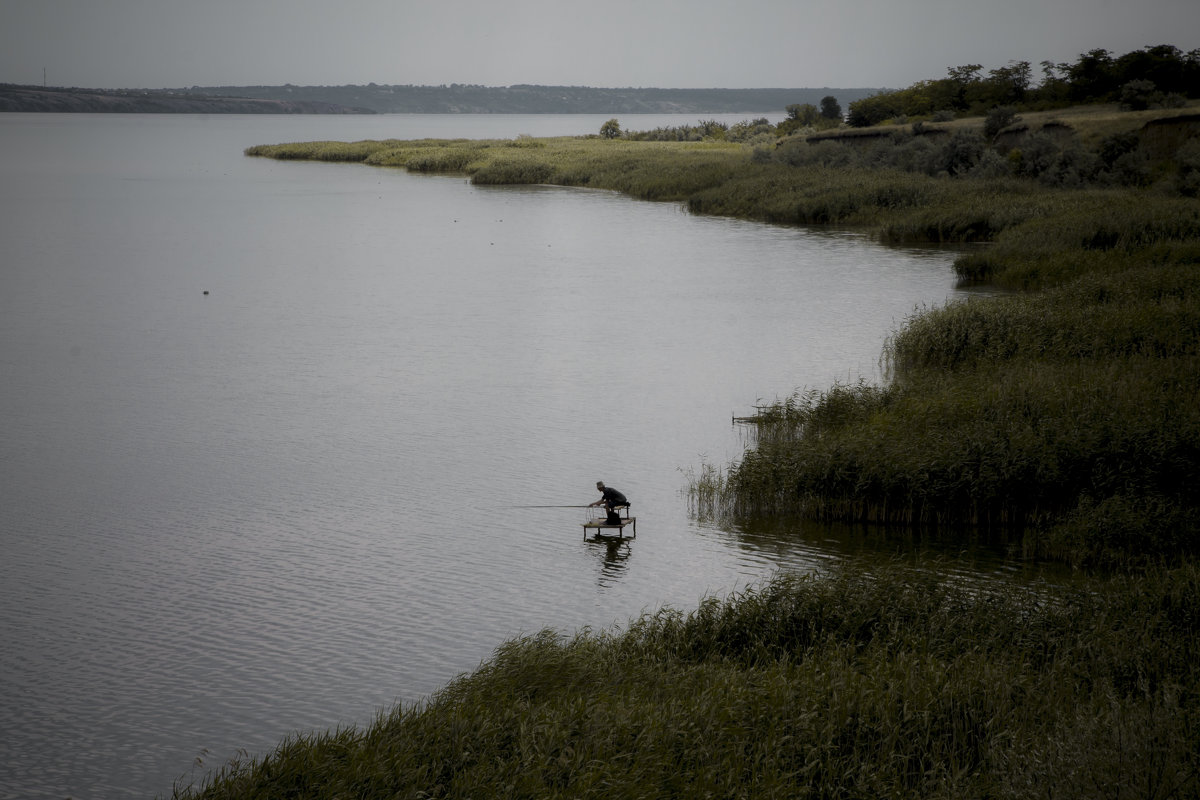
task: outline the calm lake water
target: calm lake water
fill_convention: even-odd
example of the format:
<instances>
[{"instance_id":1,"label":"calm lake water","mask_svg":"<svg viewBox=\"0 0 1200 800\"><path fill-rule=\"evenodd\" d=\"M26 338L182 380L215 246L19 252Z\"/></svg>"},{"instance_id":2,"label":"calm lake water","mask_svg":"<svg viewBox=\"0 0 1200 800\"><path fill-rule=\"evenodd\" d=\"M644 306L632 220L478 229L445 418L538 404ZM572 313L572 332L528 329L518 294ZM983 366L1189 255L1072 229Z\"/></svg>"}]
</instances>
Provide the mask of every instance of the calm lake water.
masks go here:
<instances>
[{"instance_id":1,"label":"calm lake water","mask_svg":"<svg viewBox=\"0 0 1200 800\"><path fill-rule=\"evenodd\" d=\"M462 179L356 166L276 162L242 156L249 145L301 140L581 134L595 132L607 116L280 116L0 115L0 685L0 798L145 798L219 765L240 750L263 754L292 732L370 723L380 709L419 700L487 658L503 640L544 629L607 628L667 605L685 609L787 569L809 570L861 555L854 541L799 525L777 532L726 530L688 517L686 471L736 458L742 445L730 416L750 413L755 403L842 380L875 379L883 339L915 308L955 297L950 253L883 248L854 233L791 229L692 216L676 205L638 202L611 193L543 187L479 189ZM583 541L580 509L516 509L592 502L599 479L629 494L639 521L637 540L616 549ZM1019 565L973 556L946 567L970 574L1009 574ZM625 130L694 123L696 117L625 117Z\"/></svg>"}]
</instances>

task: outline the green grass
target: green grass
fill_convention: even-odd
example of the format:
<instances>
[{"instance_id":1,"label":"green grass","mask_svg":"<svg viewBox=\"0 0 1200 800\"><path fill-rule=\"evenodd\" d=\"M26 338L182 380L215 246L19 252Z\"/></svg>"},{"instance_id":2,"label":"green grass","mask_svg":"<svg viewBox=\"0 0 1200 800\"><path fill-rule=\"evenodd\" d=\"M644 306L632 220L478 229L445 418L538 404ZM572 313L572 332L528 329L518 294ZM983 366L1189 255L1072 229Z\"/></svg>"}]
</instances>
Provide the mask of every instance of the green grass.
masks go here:
<instances>
[{"instance_id":1,"label":"green grass","mask_svg":"<svg viewBox=\"0 0 1200 800\"><path fill-rule=\"evenodd\" d=\"M724 142L643 142L589 138L562 137L549 139L370 141L351 143L320 142L254 146L246 150L246 155L285 159L306 159L322 161L355 161L374 166L402 167L413 171L469 174L474 183L482 185L547 184L617 190L645 200L684 200L692 193L727 181L747 165L751 152L742 145Z\"/></svg>"},{"instance_id":2,"label":"green grass","mask_svg":"<svg viewBox=\"0 0 1200 800\"><path fill-rule=\"evenodd\" d=\"M368 140L350 143L333 141L323 141L254 146L245 151L245 155L272 158L282 160L310 160L336 162L362 162L376 152L389 146L389 142Z\"/></svg>"},{"instance_id":3,"label":"green grass","mask_svg":"<svg viewBox=\"0 0 1200 800\"><path fill-rule=\"evenodd\" d=\"M783 577L724 601L709 599L688 615L669 609L635 620L625 632L585 632L570 638L548 631L508 642L474 673L459 678L421 704L384 712L366 728L293 736L268 755L234 762L195 787L177 786L176 798L665 798L669 797L1140 798L1191 797L1200 792L1200 640L1192 634L1200 617L1200 575L1194 567L1050 590L969 585L894 566L869 576L848 569L828 578Z\"/></svg>"},{"instance_id":4,"label":"green grass","mask_svg":"<svg viewBox=\"0 0 1200 800\"><path fill-rule=\"evenodd\" d=\"M803 399L791 414L763 424L759 442L725 478L740 514L787 511L817 518L951 528L955 526L1025 531L1030 547L1079 562L1151 559L1193 550L1198 529L1191 511L1197 478L1195 442L1200 434L1200 412L1193 401L1200 390L1196 356L1166 359L1137 357L1103 360L1101 366L1066 361L1053 364L1009 363L947 376L931 372L889 387L845 386ZM1101 540L1068 555L1044 539L1056 523L1090 503L1119 497L1137 506L1161 501L1165 517L1145 521L1159 533L1115 553Z\"/></svg>"}]
</instances>

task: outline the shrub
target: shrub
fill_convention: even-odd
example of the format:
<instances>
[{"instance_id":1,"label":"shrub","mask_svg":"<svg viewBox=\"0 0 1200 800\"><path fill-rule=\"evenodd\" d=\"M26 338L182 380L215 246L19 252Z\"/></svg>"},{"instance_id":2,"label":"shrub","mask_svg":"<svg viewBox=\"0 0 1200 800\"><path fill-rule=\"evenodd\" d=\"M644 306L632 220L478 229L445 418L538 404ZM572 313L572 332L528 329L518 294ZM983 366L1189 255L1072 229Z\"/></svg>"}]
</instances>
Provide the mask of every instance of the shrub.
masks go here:
<instances>
[{"instance_id":1,"label":"shrub","mask_svg":"<svg viewBox=\"0 0 1200 800\"><path fill-rule=\"evenodd\" d=\"M1077 565L1151 563L1158 561L1164 551L1178 552L1187 548L1200 534L1200 529L1193 514L1188 513L1173 499L1160 496L1142 496L1119 493L1098 501L1089 495L1084 495L1075 509L1050 529L1042 548L1046 551L1064 555Z\"/></svg>"},{"instance_id":2,"label":"shrub","mask_svg":"<svg viewBox=\"0 0 1200 800\"><path fill-rule=\"evenodd\" d=\"M1133 111L1146 109L1159 102L1161 97L1152 81L1146 80L1134 80L1126 83L1120 88L1119 100L1123 109Z\"/></svg>"},{"instance_id":3,"label":"shrub","mask_svg":"<svg viewBox=\"0 0 1200 800\"><path fill-rule=\"evenodd\" d=\"M995 179L1005 177L1010 174L1010 165L1007 159L991 149L986 149L981 155L979 160L969 172L971 177L983 179Z\"/></svg>"},{"instance_id":4,"label":"shrub","mask_svg":"<svg viewBox=\"0 0 1200 800\"><path fill-rule=\"evenodd\" d=\"M904 112L897 94L885 92L850 103L847 121L851 127L870 127Z\"/></svg>"},{"instance_id":5,"label":"shrub","mask_svg":"<svg viewBox=\"0 0 1200 800\"><path fill-rule=\"evenodd\" d=\"M1141 187L1148 185L1152 180L1152 174L1148 157L1139 150L1133 150L1118 157L1111 166L1104 174L1106 181L1111 184L1120 186Z\"/></svg>"},{"instance_id":6,"label":"shrub","mask_svg":"<svg viewBox=\"0 0 1200 800\"><path fill-rule=\"evenodd\" d=\"M1026 137L1022 149L1012 151L1010 164L1016 174L1037 179L1045 185L1077 188L1096 179L1103 163L1100 157L1086 150L1073 140L1063 143L1054 137L1043 132L1039 132Z\"/></svg>"},{"instance_id":7,"label":"shrub","mask_svg":"<svg viewBox=\"0 0 1200 800\"><path fill-rule=\"evenodd\" d=\"M824 96L820 102L820 115L826 119L838 121L840 122L842 118L842 109L835 96Z\"/></svg>"},{"instance_id":8,"label":"shrub","mask_svg":"<svg viewBox=\"0 0 1200 800\"><path fill-rule=\"evenodd\" d=\"M1188 197L1200 197L1200 139L1193 138L1189 140L1178 149L1176 156L1177 172L1175 178L1175 188L1181 194Z\"/></svg>"},{"instance_id":9,"label":"shrub","mask_svg":"<svg viewBox=\"0 0 1200 800\"><path fill-rule=\"evenodd\" d=\"M938 156L938 171L943 171L952 176L965 174L973 169L980 161L986 146L982 137L977 132L966 130L961 130L955 132L942 148Z\"/></svg>"},{"instance_id":10,"label":"shrub","mask_svg":"<svg viewBox=\"0 0 1200 800\"><path fill-rule=\"evenodd\" d=\"M1138 149L1140 145L1140 138L1136 130L1112 134L1102 139L1098 148L1097 153L1105 167L1109 168L1122 156Z\"/></svg>"},{"instance_id":11,"label":"shrub","mask_svg":"<svg viewBox=\"0 0 1200 800\"><path fill-rule=\"evenodd\" d=\"M1014 108L1010 106L998 106L991 109L986 115L984 125L984 134L988 139L992 139L1003 129L1015 123L1018 119Z\"/></svg>"},{"instance_id":12,"label":"shrub","mask_svg":"<svg viewBox=\"0 0 1200 800\"><path fill-rule=\"evenodd\" d=\"M839 143L827 140L808 146L810 156L804 163L816 164L829 167L844 167L851 166L855 161L855 154L851 148Z\"/></svg>"},{"instance_id":13,"label":"shrub","mask_svg":"<svg viewBox=\"0 0 1200 800\"><path fill-rule=\"evenodd\" d=\"M936 153L941 150L932 141L925 137L915 136L904 142L897 144L890 155L892 163L896 168L911 172L916 172L933 175L937 174L939 170L936 165L937 159Z\"/></svg>"},{"instance_id":14,"label":"shrub","mask_svg":"<svg viewBox=\"0 0 1200 800\"><path fill-rule=\"evenodd\" d=\"M746 120L731 126L726 133L726 137L729 141L745 143L759 143L773 139L775 132L774 126L765 117L752 120Z\"/></svg>"}]
</instances>

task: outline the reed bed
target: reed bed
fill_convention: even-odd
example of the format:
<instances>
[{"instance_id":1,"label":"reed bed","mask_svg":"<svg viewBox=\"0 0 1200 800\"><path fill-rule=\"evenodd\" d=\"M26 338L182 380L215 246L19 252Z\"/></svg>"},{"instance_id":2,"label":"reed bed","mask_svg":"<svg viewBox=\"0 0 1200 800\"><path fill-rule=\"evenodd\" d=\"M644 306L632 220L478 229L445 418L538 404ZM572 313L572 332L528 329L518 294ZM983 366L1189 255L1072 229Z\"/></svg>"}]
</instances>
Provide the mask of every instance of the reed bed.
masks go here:
<instances>
[{"instance_id":1,"label":"reed bed","mask_svg":"<svg viewBox=\"0 0 1200 800\"><path fill-rule=\"evenodd\" d=\"M952 375L924 374L886 388L841 386L801 404L789 418L760 425L760 441L725 478L733 513L748 514L785 511L820 519L1023 532L1032 551L1087 562L1152 560L1193 550L1199 530L1191 513L1197 470L1194 444L1200 434L1200 413L1194 401L1200 391L1196 356L1167 359L1138 357L1103 361L1103 367L1080 363L1036 364L1019 361ZM1144 536L1127 540L1125 552L1116 552L1112 541L1076 542L1076 550L1067 554L1053 535L1054 525L1103 501L1140 509Z\"/></svg>"},{"instance_id":2,"label":"reed bed","mask_svg":"<svg viewBox=\"0 0 1200 800\"><path fill-rule=\"evenodd\" d=\"M845 570L825 578L784 576L725 600L706 599L690 614L668 609L634 620L625 631L583 632L569 638L549 631L507 642L475 672L459 678L421 704L385 711L368 727L293 736L268 755L233 762L197 786L176 786L174 798L544 798L791 797L997 798L1190 797L1200 792L1200 641L1191 634L1200 618L1200 572L1191 566L1131 579L1090 580L1076 587L1038 590L966 585L921 571L886 566L872 576Z\"/></svg>"},{"instance_id":3,"label":"reed bed","mask_svg":"<svg viewBox=\"0 0 1200 800\"><path fill-rule=\"evenodd\" d=\"M246 155L290 160L301 159L342 162L356 161L374 166L402 167L412 171L467 174L476 185L548 184L606 189L623 192L644 200L684 200L693 193L730 180L749 163L750 149L735 143L715 141L699 142L644 142L568 137L537 139L523 137L513 140L457 140L369 141L350 143L320 142L261 145L246 149Z\"/></svg>"},{"instance_id":4,"label":"reed bed","mask_svg":"<svg viewBox=\"0 0 1200 800\"><path fill-rule=\"evenodd\" d=\"M1137 356L1169 358L1200 355L1200 284L1196 280L1197 268L1189 264L1089 273L1067 285L1038 293L999 298L975 299L914 315L885 345L885 359L897 379L920 369L950 369L996 363L1032 354L1041 360L1057 361Z\"/></svg>"},{"instance_id":5,"label":"reed bed","mask_svg":"<svg viewBox=\"0 0 1200 800\"><path fill-rule=\"evenodd\" d=\"M285 160L307 160L337 162L362 162L375 153L396 143L387 141L365 140L352 143L333 141L303 142L253 146L245 150L245 155Z\"/></svg>"},{"instance_id":6,"label":"reed bed","mask_svg":"<svg viewBox=\"0 0 1200 800\"><path fill-rule=\"evenodd\" d=\"M525 182L543 183L619 191L641 199L682 201L695 191L724 182L745 166L749 156L745 149L737 145L721 143L672 143L561 139L550 140L548 146L542 150L504 152L472 173L472 182L479 184L497 185Z\"/></svg>"},{"instance_id":7,"label":"reed bed","mask_svg":"<svg viewBox=\"0 0 1200 800\"><path fill-rule=\"evenodd\" d=\"M1027 552L1083 564L1132 565L1200 550L1200 502L1191 486L1200 485L1200 360L1200 273L1200 207L1192 200L1141 190L1103 188L1063 189L1016 180L944 179L897 172L803 167L756 196L764 182L746 174L731 193L712 188L689 204L694 210L745 214L755 206L771 221L874 224L882 239L894 242L986 241L989 245L958 258L959 277L1016 289L1041 290L916 313L887 343L882 357L891 378L885 387L839 387L766 409L753 427L754 439L744 458L721 472L721 483L706 490L704 508L736 515L798 514L811 518L987 532L1022 539ZM820 189L808 188L803 177L818 181Z\"/></svg>"},{"instance_id":8,"label":"reed bed","mask_svg":"<svg viewBox=\"0 0 1200 800\"><path fill-rule=\"evenodd\" d=\"M815 518L988 531L1022 539L1027 552L1084 565L1130 566L1198 551L1200 501L1193 487L1200 485L1200 289L1192 219L1195 209L1178 209L1172 199L1162 217L1119 202L1089 229L1058 220L1057 225L1070 231L1057 251L1038 238L1047 251L1075 264L1073 275L1041 276L1052 287L1039 292L973 300L915 314L885 343L883 361L891 380L884 387L836 387L775 404L754 421L754 442L741 462L728 468L721 489L731 496L709 502L733 514L795 513ZM1103 240L1101 257L1088 257L1097 237Z\"/></svg>"}]
</instances>

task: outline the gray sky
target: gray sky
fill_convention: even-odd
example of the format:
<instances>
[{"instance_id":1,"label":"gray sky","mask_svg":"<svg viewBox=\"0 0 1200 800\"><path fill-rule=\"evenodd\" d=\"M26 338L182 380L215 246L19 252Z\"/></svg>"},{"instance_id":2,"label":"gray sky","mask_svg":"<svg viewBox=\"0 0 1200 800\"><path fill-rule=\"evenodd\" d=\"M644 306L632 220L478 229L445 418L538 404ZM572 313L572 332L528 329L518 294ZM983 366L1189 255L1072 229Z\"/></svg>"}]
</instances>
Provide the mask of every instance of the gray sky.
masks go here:
<instances>
[{"instance_id":1,"label":"gray sky","mask_svg":"<svg viewBox=\"0 0 1200 800\"><path fill-rule=\"evenodd\" d=\"M1200 47L1200 0L741 0L242 0L0 0L0 82L41 84L45 73L49 85L101 88L169 88L196 85L476 84L502 86L520 83L606 87L905 87L919 80L945 77L947 67L976 62L991 70L1014 60L1040 61L1074 62L1082 52L1104 47L1117 55L1151 45L1170 44L1187 51Z\"/></svg>"}]
</instances>

